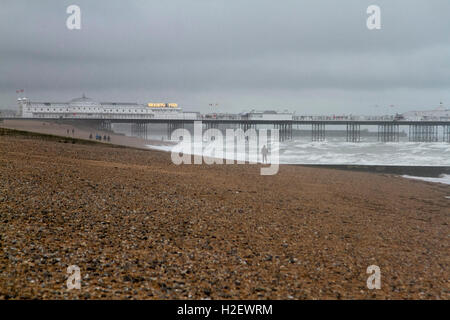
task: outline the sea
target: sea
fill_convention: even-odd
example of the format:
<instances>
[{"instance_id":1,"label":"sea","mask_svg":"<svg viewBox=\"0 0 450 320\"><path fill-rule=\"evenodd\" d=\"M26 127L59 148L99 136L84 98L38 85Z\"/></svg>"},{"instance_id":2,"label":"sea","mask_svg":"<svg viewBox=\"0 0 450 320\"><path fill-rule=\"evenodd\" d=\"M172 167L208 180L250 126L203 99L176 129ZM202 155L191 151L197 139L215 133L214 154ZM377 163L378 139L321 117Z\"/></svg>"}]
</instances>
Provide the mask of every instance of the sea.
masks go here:
<instances>
[{"instance_id":1,"label":"sea","mask_svg":"<svg viewBox=\"0 0 450 320\"><path fill-rule=\"evenodd\" d=\"M367 168L374 167L393 167L406 169L410 168L412 170L399 170L399 172L408 172L400 175L408 179L414 179L450 185L450 143L442 142L410 142L407 136L401 136L399 142L379 142L374 134L370 136L362 136L360 142L345 142L345 136L327 137L325 141L313 142L310 136L294 136L292 140L280 142L278 151L280 164L308 165L320 166L358 166ZM212 142L204 140L201 147L202 155L212 156ZM147 148L171 152L175 146L149 145ZM150 139L162 140L161 132L150 133ZM223 157L236 160L236 152L232 154L224 154ZM186 141L175 142L178 149L182 148ZM435 168L435 170L413 170L416 168ZM191 140L192 151L195 149L193 141ZM429 172L433 172L431 176L425 176ZM422 171L419 175L414 173ZM258 152L256 149L251 151Z\"/></svg>"},{"instance_id":2,"label":"sea","mask_svg":"<svg viewBox=\"0 0 450 320\"><path fill-rule=\"evenodd\" d=\"M344 142L341 138L329 138L321 142L313 142L305 138L296 138L292 140L279 143L279 160L280 164L314 165L329 166L342 166L347 165L368 167L373 166L414 167L446 167L450 168L450 143L436 142L431 143L402 141L385 143L377 141L369 137L357 143ZM406 174L401 176L410 179L416 179L431 182L441 183L450 185L450 176L447 169L436 176L431 177L417 176ZM203 141L202 144L203 155L212 155L211 150L212 146L210 142ZM148 145L148 148L167 151L172 151L174 147L168 146L164 146ZM178 144L178 150L183 149L182 142ZM225 155L225 158L236 159L231 155Z\"/></svg>"}]
</instances>

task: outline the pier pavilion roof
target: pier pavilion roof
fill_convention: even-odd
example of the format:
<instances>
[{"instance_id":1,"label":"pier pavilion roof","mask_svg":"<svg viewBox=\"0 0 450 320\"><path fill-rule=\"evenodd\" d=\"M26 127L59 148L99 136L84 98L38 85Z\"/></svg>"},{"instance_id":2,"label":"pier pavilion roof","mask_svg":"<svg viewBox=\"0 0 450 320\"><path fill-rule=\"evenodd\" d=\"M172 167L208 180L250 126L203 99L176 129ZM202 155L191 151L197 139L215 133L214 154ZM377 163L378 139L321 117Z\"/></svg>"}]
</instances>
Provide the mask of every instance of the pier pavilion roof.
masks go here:
<instances>
[{"instance_id":1,"label":"pier pavilion roof","mask_svg":"<svg viewBox=\"0 0 450 320\"><path fill-rule=\"evenodd\" d=\"M80 98L76 98L69 101L69 103L71 106L84 107L91 107L100 106L100 104L92 99L87 97L83 94L84 95Z\"/></svg>"}]
</instances>

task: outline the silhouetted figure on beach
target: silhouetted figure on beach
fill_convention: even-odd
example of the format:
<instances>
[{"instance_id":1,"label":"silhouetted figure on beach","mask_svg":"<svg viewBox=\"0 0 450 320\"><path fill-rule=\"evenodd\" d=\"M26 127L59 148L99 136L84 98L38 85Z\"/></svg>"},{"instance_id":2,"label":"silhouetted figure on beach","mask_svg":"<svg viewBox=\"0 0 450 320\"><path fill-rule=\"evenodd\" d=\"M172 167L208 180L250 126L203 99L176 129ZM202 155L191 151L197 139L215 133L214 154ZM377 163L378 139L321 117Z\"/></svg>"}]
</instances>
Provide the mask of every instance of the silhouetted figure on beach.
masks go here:
<instances>
[{"instance_id":1,"label":"silhouetted figure on beach","mask_svg":"<svg viewBox=\"0 0 450 320\"><path fill-rule=\"evenodd\" d=\"M74 133L75 131L76 130L72 129L72 134L74 138Z\"/></svg>"},{"instance_id":2,"label":"silhouetted figure on beach","mask_svg":"<svg viewBox=\"0 0 450 320\"><path fill-rule=\"evenodd\" d=\"M67 130L67 135L69 136L70 135L69 130L68 128Z\"/></svg>"},{"instance_id":3,"label":"silhouetted figure on beach","mask_svg":"<svg viewBox=\"0 0 450 320\"><path fill-rule=\"evenodd\" d=\"M110 142L110 139L111 141L109 134L107 137L107 141Z\"/></svg>"},{"instance_id":4,"label":"silhouetted figure on beach","mask_svg":"<svg viewBox=\"0 0 450 320\"><path fill-rule=\"evenodd\" d=\"M104 135L103 140L106 141L107 141L107 139L106 135Z\"/></svg>"},{"instance_id":5,"label":"silhouetted figure on beach","mask_svg":"<svg viewBox=\"0 0 450 320\"><path fill-rule=\"evenodd\" d=\"M93 137L92 132L89 136L89 139L91 139L91 141Z\"/></svg>"},{"instance_id":6,"label":"silhouetted figure on beach","mask_svg":"<svg viewBox=\"0 0 450 320\"><path fill-rule=\"evenodd\" d=\"M266 146L265 144L261 150L263 163L267 163L267 160L268 150Z\"/></svg>"}]
</instances>

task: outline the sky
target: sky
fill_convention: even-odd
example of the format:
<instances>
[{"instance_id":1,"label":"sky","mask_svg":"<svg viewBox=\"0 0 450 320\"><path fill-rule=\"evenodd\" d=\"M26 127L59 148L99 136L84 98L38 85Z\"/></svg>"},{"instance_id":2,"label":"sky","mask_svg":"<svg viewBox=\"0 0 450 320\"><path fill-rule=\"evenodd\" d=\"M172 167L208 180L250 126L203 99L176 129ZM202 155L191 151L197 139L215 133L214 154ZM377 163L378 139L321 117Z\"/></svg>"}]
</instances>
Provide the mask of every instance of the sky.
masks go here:
<instances>
[{"instance_id":1,"label":"sky","mask_svg":"<svg viewBox=\"0 0 450 320\"><path fill-rule=\"evenodd\" d=\"M281 0L133 0L129 1L111 0L39 0L0 0L0 108L16 108L17 89L25 89L24 95L33 101L64 102L83 94L98 101L135 102L176 102L186 110L206 112L240 112L246 110L288 110L297 114L380 114L433 109L441 102L450 109L450 0L341 0ZM74 4L81 8L81 30L70 30L66 27L67 7ZM381 10L381 30L369 30L366 25L368 5L378 5Z\"/></svg>"}]
</instances>

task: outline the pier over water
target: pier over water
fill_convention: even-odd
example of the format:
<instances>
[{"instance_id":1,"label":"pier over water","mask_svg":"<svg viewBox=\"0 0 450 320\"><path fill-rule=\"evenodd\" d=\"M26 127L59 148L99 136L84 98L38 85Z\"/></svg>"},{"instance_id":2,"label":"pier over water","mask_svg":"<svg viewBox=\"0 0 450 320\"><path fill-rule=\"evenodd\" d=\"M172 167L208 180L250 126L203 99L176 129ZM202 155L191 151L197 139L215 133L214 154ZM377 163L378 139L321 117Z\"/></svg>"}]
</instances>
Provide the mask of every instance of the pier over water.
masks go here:
<instances>
[{"instance_id":1,"label":"pier over water","mask_svg":"<svg viewBox=\"0 0 450 320\"><path fill-rule=\"evenodd\" d=\"M293 136L293 128L311 130L311 141L325 141L327 136L327 128L334 127L342 127L342 131L346 132L346 141L357 143L361 141L361 126L377 128L378 142L400 142L401 128L408 133L409 142L441 142L450 143L450 120L420 120L416 121L404 120L313 120L300 119L286 120L228 119L211 119L199 117L198 119L176 119L118 118L99 118L95 119L73 118L38 118L6 117L0 118L0 120L41 121L62 123L75 125L80 124L87 125L102 130L112 130L113 124L130 124L132 129L132 135L147 139L149 131L153 124L163 124L167 126L167 132L168 138L175 129L188 127L197 121L201 122L204 130L215 128L221 130L232 128L245 130L252 129L278 129L280 141L290 140Z\"/></svg>"}]
</instances>

